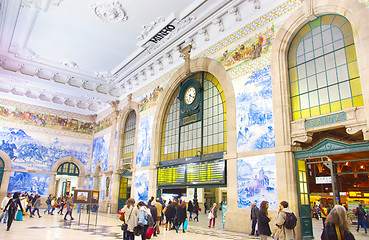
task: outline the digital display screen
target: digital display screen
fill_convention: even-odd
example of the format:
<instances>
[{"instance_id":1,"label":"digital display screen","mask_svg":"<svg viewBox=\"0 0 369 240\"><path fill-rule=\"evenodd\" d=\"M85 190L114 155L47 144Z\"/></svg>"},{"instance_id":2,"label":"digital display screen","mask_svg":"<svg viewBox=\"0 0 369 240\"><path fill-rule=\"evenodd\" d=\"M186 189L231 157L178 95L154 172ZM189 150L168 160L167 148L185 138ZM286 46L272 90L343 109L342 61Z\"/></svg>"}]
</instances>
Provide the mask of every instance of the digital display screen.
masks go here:
<instances>
[{"instance_id":1,"label":"digital display screen","mask_svg":"<svg viewBox=\"0 0 369 240\"><path fill-rule=\"evenodd\" d=\"M179 165L158 168L158 186L183 185L211 184L225 184L225 160L216 160L214 161L199 162Z\"/></svg>"}]
</instances>

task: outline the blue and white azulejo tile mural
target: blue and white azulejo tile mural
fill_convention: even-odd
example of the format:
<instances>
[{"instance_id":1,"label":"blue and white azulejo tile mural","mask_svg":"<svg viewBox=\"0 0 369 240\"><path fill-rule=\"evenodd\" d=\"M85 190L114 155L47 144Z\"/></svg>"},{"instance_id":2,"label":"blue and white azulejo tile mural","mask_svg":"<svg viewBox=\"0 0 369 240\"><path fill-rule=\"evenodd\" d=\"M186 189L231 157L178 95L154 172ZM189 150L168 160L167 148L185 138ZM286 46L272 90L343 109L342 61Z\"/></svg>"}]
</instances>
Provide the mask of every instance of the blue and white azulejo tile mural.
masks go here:
<instances>
[{"instance_id":1,"label":"blue and white azulejo tile mural","mask_svg":"<svg viewBox=\"0 0 369 240\"><path fill-rule=\"evenodd\" d=\"M102 172L107 171L108 159L110 145L111 133L95 138L93 144L92 160L91 167L91 174L95 174L95 169L99 161L101 162Z\"/></svg>"},{"instance_id":2,"label":"blue and white azulejo tile mural","mask_svg":"<svg viewBox=\"0 0 369 240\"><path fill-rule=\"evenodd\" d=\"M235 91L236 99L237 129L237 152L243 152L262 149L271 148L275 146L274 124L273 117L273 112L272 93L270 65L233 81Z\"/></svg>"},{"instance_id":3,"label":"blue and white azulejo tile mural","mask_svg":"<svg viewBox=\"0 0 369 240\"><path fill-rule=\"evenodd\" d=\"M26 192L40 195L43 197L47 197L48 195L48 191L50 180L50 175L48 174L33 173L23 172L11 172L8 188L8 192L13 192L11 193L19 192L24 193Z\"/></svg>"},{"instance_id":4,"label":"blue and white azulejo tile mural","mask_svg":"<svg viewBox=\"0 0 369 240\"><path fill-rule=\"evenodd\" d=\"M276 159L274 154L269 155L265 155L242 158L237 159L237 178L238 200L238 208L251 208L250 204L254 201L258 207L261 202L265 200L269 202L269 209L273 210L277 210L278 208L277 183L276 178Z\"/></svg>"},{"instance_id":5,"label":"blue and white azulejo tile mural","mask_svg":"<svg viewBox=\"0 0 369 240\"><path fill-rule=\"evenodd\" d=\"M138 140L137 149L136 163L136 167L145 167L150 165L151 142L152 136L152 128L153 124L154 114L152 114L148 116L140 119L139 124Z\"/></svg>"},{"instance_id":6,"label":"blue and white azulejo tile mural","mask_svg":"<svg viewBox=\"0 0 369 240\"><path fill-rule=\"evenodd\" d=\"M0 150L4 151L10 158L12 162L12 169L22 169L44 171L50 171L54 163L63 157L72 156L80 160L83 165L87 165L90 157L90 141L88 140L78 139L70 137L35 132L12 128L0 127Z\"/></svg>"},{"instance_id":7,"label":"blue and white azulejo tile mural","mask_svg":"<svg viewBox=\"0 0 369 240\"><path fill-rule=\"evenodd\" d=\"M136 202L142 201L146 202L148 201L148 197L149 177L149 171L147 170L143 171L137 171L135 172L134 195L133 195Z\"/></svg>"}]
</instances>

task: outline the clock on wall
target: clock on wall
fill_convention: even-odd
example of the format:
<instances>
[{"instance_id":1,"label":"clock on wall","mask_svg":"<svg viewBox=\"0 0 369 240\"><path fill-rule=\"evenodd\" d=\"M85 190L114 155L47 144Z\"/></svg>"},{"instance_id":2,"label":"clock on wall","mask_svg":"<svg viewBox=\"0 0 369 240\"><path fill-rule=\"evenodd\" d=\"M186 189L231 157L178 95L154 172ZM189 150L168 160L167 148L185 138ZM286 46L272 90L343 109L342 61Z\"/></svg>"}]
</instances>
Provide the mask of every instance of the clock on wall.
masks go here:
<instances>
[{"instance_id":1,"label":"clock on wall","mask_svg":"<svg viewBox=\"0 0 369 240\"><path fill-rule=\"evenodd\" d=\"M180 105L180 114L181 126L194 122L201 120L202 116L202 88L200 82L194 79L190 79L184 83L181 87L179 95Z\"/></svg>"}]
</instances>

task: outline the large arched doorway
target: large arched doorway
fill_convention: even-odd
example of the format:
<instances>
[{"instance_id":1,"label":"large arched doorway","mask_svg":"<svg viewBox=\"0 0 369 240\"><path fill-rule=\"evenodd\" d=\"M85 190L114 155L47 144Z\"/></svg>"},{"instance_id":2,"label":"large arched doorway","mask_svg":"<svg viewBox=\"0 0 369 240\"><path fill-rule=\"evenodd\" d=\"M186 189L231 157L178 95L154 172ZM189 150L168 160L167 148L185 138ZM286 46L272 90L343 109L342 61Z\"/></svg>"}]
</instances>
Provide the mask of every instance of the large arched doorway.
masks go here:
<instances>
[{"instance_id":1,"label":"large arched doorway","mask_svg":"<svg viewBox=\"0 0 369 240\"><path fill-rule=\"evenodd\" d=\"M58 197L59 196L63 194L69 194L74 191L73 190L77 188L78 184L78 177L80 173L80 171L77 165L73 163L69 162L65 162L59 166L57 170L56 181L56 186L55 193Z\"/></svg>"}]
</instances>

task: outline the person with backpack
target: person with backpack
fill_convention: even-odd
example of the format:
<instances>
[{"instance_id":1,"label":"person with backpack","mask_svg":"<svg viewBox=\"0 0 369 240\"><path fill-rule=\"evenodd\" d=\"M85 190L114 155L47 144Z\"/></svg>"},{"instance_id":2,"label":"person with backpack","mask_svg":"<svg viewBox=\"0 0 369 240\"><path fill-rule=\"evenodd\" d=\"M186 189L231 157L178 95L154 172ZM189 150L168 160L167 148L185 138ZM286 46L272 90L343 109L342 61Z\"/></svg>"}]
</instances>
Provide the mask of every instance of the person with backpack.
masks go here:
<instances>
[{"instance_id":1,"label":"person with backpack","mask_svg":"<svg viewBox=\"0 0 369 240\"><path fill-rule=\"evenodd\" d=\"M138 225L142 225L143 227L143 231L141 235L141 239L144 240L146 240L146 234L147 230L149 227L149 221L148 223L149 217L147 216L150 216L151 218L149 219L152 219L151 214L150 210L149 210L147 205L142 201L140 201L137 205L138 209L140 210L139 215Z\"/></svg>"},{"instance_id":2,"label":"person with backpack","mask_svg":"<svg viewBox=\"0 0 369 240\"><path fill-rule=\"evenodd\" d=\"M276 224L279 228L282 228L284 237L282 239L280 236L280 239L290 240L294 240L295 238L294 229L296 225L297 221L297 219L293 212L293 211L288 208L288 202L284 201L281 201L279 207L279 211L277 219Z\"/></svg>"},{"instance_id":3,"label":"person with backpack","mask_svg":"<svg viewBox=\"0 0 369 240\"><path fill-rule=\"evenodd\" d=\"M47 199L46 201L47 207L48 208L44 211L44 215L47 211L49 215L50 214L51 206L52 194L50 194Z\"/></svg>"},{"instance_id":4,"label":"person with backpack","mask_svg":"<svg viewBox=\"0 0 369 240\"><path fill-rule=\"evenodd\" d=\"M29 209L29 211L30 215L32 212L32 201L34 197L33 198L33 194L29 194L31 195L28 195L27 203L26 212L27 213Z\"/></svg>"},{"instance_id":5,"label":"person with backpack","mask_svg":"<svg viewBox=\"0 0 369 240\"><path fill-rule=\"evenodd\" d=\"M3 218L3 223L7 223L6 222L8 215L8 210L6 210L4 211L6 204L8 203L12 196L12 193L8 193L6 197L2 200L1 207L1 209L3 212L0 217L0 223Z\"/></svg>"},{"instance_id":6,"label":"person with backpack","mask_svg":"<svg viewBox=\"0 0 369 240\"><path fill-rule=\"evenodd\" d=\"M3 211L6 212L4 211L8 210L8 214L7 229L5 230L9 231L13 221L17 212L18 207L18 205L23 213L23 209L19 198L19 193L17 192L13 194L13 198L9 200Z\"/></svg>"},{"instance_id":7,"label":"person with backpack","mask_svg":"<svg viewBox=\"0 0 369 240\"><path fill-rule=\"evenodd\" d=\"M359 232L360 226L364 227L365 233L367 233L367 229L365 216L366 214L364 210L361 205L360 206L356 208L356 210L355 214L357 217L357 232Z\"/></svg>"},{"instance_id":8,"label":"person with backpack","mask_svg":"<svg viewBox=\"0 0 369 240\"><path fill-rule=\"evenodd\" d=\"M41 196L37 194L36 193L34 200L33 206L34 208L30 216L32 219L34 215L37 210L37 213L40 219L41 217L39 211L40 206L42 205L41 202Z\"/></svg>"}]
</instances>

